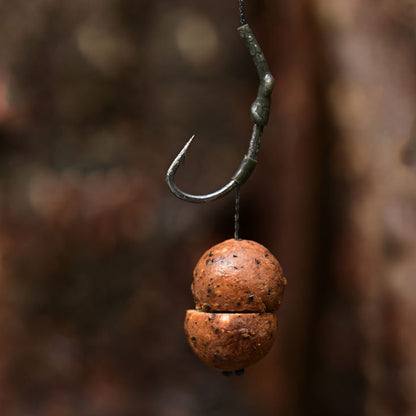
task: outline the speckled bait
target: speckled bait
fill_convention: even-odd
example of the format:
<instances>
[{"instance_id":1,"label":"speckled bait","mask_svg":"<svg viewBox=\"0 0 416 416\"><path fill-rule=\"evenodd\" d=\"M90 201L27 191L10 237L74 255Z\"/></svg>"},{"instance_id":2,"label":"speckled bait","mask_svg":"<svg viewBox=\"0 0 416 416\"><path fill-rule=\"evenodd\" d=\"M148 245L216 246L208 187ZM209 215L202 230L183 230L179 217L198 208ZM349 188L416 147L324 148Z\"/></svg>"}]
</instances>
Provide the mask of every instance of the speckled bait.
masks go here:
<instances>
[{"instance_id":1,"label":"speckled bait","mask_svg":"<svg viewBox=\"0 0 416 416\"><path fill-rule=\"evenodd\" d=\"M198 357L206 364L226 372L239 371L261 359L271 349L277 330L277 322L274 313L280 305L287 282L277 259L263 246L253 241L231 239L216 245L205 252L198 262L194 270L192 288L196 309L187 311L185 321L185 330L190 346Z\"/></svg>"}]
</instances>

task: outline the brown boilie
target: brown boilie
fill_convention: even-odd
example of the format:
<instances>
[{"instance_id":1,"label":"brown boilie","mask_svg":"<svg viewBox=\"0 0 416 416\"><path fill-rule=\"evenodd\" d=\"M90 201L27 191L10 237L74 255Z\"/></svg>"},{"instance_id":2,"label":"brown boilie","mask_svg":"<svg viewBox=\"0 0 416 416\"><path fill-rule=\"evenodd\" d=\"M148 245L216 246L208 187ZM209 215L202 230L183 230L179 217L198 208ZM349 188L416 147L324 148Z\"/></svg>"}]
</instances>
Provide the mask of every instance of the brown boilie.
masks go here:
<instances>
[{"instance_id":1,"label":"brown boilie","mask_svg":"<svg viewBox=\"0 0 416 416\"><path fill-rule=\"evenodd\" d=\"M275 313L280 305L285 287L287 283L279 263L269 250L255 241L230 239L216 245L205 252L199 260L194 270L192 288L196 309L187 311L185 321L185 331L191 347L196 354L205 364L227 372L239 370L258 361L268 352L273 343L277 328Z\"/></svg>"}]
</instances>

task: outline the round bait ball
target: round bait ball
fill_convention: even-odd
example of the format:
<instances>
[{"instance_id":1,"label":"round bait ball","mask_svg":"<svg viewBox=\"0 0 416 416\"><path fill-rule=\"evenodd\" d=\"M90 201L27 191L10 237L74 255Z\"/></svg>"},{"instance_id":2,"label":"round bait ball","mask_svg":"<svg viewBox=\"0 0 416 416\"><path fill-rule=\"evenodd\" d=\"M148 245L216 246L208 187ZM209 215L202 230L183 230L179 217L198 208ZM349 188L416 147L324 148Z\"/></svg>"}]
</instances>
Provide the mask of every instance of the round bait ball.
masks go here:
<instances>
[{"instance_id":1,"label":"round bait ball","mask_svg":"<svg viewBox=\"0 0 416 416\"><path fill-rule=\"evenodd\" d=\"M277 310L281 302L284 290L287 283L278 261L268 249L256 242L248 240L240 240L230 239L216 245L205 252L198 262L194 270L192 290L196 305L196 309L205 311L232 312L272 312Z\"/></svg>"},{"instance_id":2,"label":"round bait ball","mask_svg":"<svg viewBox=\"0 0 416 416\"><path fill-rule=\"evenodd\" d=\"M277 329L277 323L275 315L271 313L210 313L194 310L187 310L184 325L189 344L196 355L207 365L223 371L233 371L240 370L258 361L267 354L273 343Z\"/></svg>"}]
</instances>

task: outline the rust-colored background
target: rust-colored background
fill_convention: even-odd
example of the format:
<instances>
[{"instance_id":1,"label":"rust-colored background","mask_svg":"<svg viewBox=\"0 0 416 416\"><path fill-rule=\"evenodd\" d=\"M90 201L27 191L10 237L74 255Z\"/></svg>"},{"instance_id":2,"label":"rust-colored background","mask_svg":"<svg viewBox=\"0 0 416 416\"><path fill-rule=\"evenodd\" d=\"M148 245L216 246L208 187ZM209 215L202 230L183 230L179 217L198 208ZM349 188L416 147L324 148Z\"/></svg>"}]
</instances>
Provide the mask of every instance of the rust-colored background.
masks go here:
<instances>
[{"instance_id":1,"label":"rust-colored background","mask_svg":"<svg viewBox=\"0 0 416 416\"><path fill-rule=\"evenodd\" d=\"M415 416L416 410L416 4L414 0L275 0L247 1L247 18L262 46L276 80L271 113L260 154L260 165L242 190L241 236L263 243L280 259L289 283L279 315L279 335L271 353L242 377L227 378L203 365L192 355L183 335L184 310L193 305L190 289L193 265L209 246L233 236L233 195L206 205L187 204L171 196L164 182L166 168L188 137L195 133L198 137L177 179L185 190L205 193L223 184L235 171L247 147L251 126L248 107L255 96L258 82L254 66L238 34L238 2L145 0L74 0L66 3L49 0L17 0L0 2L0 416L227 416L312 415Z\"/></svg>"}]
</instances>

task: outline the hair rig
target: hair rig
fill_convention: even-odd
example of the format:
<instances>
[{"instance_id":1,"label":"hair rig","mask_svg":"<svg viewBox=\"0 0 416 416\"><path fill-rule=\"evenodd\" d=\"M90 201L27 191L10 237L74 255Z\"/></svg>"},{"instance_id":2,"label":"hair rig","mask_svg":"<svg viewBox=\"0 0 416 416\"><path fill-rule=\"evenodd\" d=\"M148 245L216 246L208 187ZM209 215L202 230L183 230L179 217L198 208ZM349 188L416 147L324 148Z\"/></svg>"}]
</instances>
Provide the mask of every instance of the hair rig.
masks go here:
<instances>
[{"instance_id":1,"label":"hair rig","mask_svg":"<svg viewBox=\"0 0 416 416\"><path fill-rule=\"evenodd\" d=\"M256 242L239 238L239 196L240 186L246 182L256 166L264 127L268 121L274 79L270 72L263 52L244 16L244 0L239 0L240 21L241 25L238 30L254 61L260 81L257 96L251 106L251 115L253 126L248 151L237 170L228 183L216 191L208 194L195 195L184 192L174 182L175 174L185 157L194 137L192 136L176 157L167 171L166 180L171 192L177 197L188 202L200 203L214 200L224 196L236 188L235 229L234 238L220 243L207 250L198 261L193 273L193 280L191 288L195 302L195 309L187 310L185 318L185 331L189 344L197 356L206 364L220 370L226 375L231 375L234 370L237 375L244 374L244 368L260 360L271 349L277 330L277 320L275 314L280 304L287 281L278 261L267 248Z\"/></svg>"}]
</instances>

